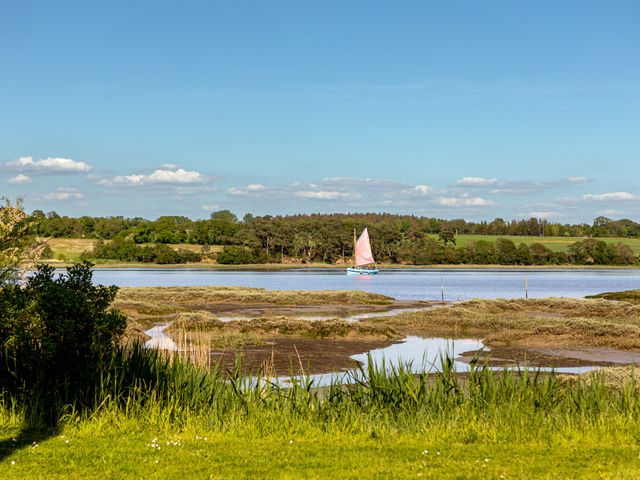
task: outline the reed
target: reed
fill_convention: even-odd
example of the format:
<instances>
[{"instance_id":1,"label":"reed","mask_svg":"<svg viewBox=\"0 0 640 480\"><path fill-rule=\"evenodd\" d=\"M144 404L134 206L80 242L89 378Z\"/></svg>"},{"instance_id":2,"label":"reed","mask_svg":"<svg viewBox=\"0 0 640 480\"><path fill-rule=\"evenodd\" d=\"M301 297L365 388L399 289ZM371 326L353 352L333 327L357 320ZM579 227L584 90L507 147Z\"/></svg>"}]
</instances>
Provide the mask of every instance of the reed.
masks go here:
<instances>
[{"instance_id":1,"label":"reed","mask_svg":"<svg viewBox=\"0 0 640 480\"><path fill-rule=\"evenodd\" d=\"M156 428L182 428L187 425L205 425L210 429L224 431L249 428L256 432L309 428L347 432L398 431L405 432L437 427L471 438L521 438L573 430L578 426L615 426L624 430L636 428L640 412L640 397L636 372L617 373L617 389L607 383L605 373L596 373L566 381L563 377L524 369L520 371L494 371L474 361L467 374L456 373L452 358L442 357L438 371L415 375L409 365L377 365L371 361L350 376L348 385L337 382L317 389L310 376L300 377L286 389L273 380L277 373L267 365L258 377L244 377L240 363L234 371L224 375L203 356L205 348L168 355L136 345L119 349L105 368L99 374L94 396L88 407L78 404L57 405L61 424L130 420ZM0 404L0 422L6 426L24 421L25 406L5 396Z\"/></svg>"}]
</instances>

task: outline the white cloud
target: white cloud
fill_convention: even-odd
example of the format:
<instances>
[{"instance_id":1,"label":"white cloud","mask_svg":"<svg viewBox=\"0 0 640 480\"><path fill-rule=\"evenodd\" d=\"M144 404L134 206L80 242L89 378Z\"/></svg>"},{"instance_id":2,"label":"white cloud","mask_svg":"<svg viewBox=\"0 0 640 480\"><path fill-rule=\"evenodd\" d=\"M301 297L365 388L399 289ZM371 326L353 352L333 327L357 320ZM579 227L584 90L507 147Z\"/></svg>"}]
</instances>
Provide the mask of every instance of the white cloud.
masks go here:
<instances>
[{"instance_id":1,"label":"white cloud","mask_svg":"<svg viewBox=\"0 0 640 480\"><path fill-rule=\"evenodd\" d=\"M605 202L608 201L629 201L640 200L639 196L626 192L608 192L610 193L596 194L587 194L582 197L584 200L591 201Z\"/></svg>"},{"instance_id":2,"label":"white cloud","mask_svg":"<svg viewBox=\"0 0 640 480\"><path fill-rule=\"evenodd\" d=\"M396 180L382 179L361 178L355 177L326 177L319 183L326 186L345 187L351 187L390 188L396 186L407 185Z\"/></svg>"},{"instance_id":3,"label":"white cloud","mask_svg":"<svg viewBox=\"0 0 640 480\"><path fill-rule=\"evenodd\" d=\"M625 213L626 212L614 209L605 209L605 210L597 212L595 212L599 215L613 216L614 215L624 215Z\"/></svg>"},{"instance_id":4,"label":"white cloud","mask_svg":"<svg viewBox=\"0 0 640 480\"><path fill-rule=\"evenodd\" d=\"M84 198L86 196L84 194L76 189L72 188L61 188L54 192L52 192L36 195L34 195L33 199L41 201L58 201L75 200Z\"/></svg>"},{"instance_id":5,"label":"white cloud","mask_svg":"<svg viewBox=\"0 0 640 480\"><path fill-rule=\"evenodd\" d=\"M433 193L435 191L434 190L431 186L421 184L419 185L414 186L412 190L416 193L420 195L428 195Z\"/></svg>"},{"instance_id":6,"label":"white cloud","mask_svg":"<svg viewBox=\"0 0 640 480\"><path fill-rule=\"evenodd\" d=\"M467 207L490 206L495 205L495 202L479 197L440 197L435 200L435 203L441 206L452 207Z\"/></svg>"},{"instance_id":7,"label":"white cloud","mask_svg":"<svg viewBox=\"0 0 640 480\"><path fill-rule=\"evenodd\" d=\"M467 176L456 181L456 185L471 186L489 186L498 185L501 183L498 179L492 178L487 178Z\"/></svg>"},{"instance_id":8,"label":"white cloud","mask_svg":"<svg viewBox=\"0 0 640 480\"><path fill-rule=\"evenodd\" d=\"M266 188L264 185L260 184L250 184L245 188L249 191L255 192L264 190Z\"/></svg>"},{"instance_id":9,"label":"white cloud","mask_svg":"<svg viewBox=\"0 0 640 480\"><path fill-rule=\"evenodd\" d=\"M137 174L117 176L110 179L101 179L97 181L98 184L108 186L132 186L155 185L184 185L201 184L206 181L206 177L202 174L196 171L188 171L182 168L178 168L174 165L166 165L162 168L156 169L150 175ZM176 168L167 168L170 166Z\"/></svg>"},{"instance_id":10,"label":"white cloud","mask_svg":"<svg viewBox=\"0 0 640 480\"><path fill-rule=\"evenodd\" d=\"M189 171L179 168L174 170L162 169L155 170L152 174L147 177L148 183L182 184L204 183L205 179L204 176L200 173L196 171Z\"/></svg>"},{"instance_id":11,"label":"white cloud","mask_svg":"<svg viewBox=\"0 0 640 480\"><path fill-rule=\"evenodd\" d=\"M32 183L32 179L30 177L23 174L19 174L14 177L8 179L6 183L13 184L30 184Z\"/></svg>"},{"instance_id":12,"label":"white cloud","mask_svg":"<svg viewBox=\"0 0 640 480\"><path fill-rule=\"evenodd\" d=\"M98 181L99 184L104 185L142 185L145 177L144 175L126 175L122 176L117 176L112 179L103 179Z\"/></svg>"},{"instance_id":13,"label":"white cloud","mask_svg":"<svg viewBox=\"0 0 640 480\"><path fill-rule=\"evenodd\" d=\"M347 193L335 191L297 191L293 194L297 197L310 199L327 200L331 200L335 199L348 197L350 195Z\"/></svg>"},{"instance_id":14,"label":"white cloud","mask_svg":"<svg viewBox=\"0 0 640 480\"><path fill-rule=\"evenodd\" d=\"M570 183L587 183L591 182L591 178L584 176L568 176L566 180Z\"/></svg>"},{"instance_id":15,"label":"white cloud","mask_svg":"<svg viewBox=\"0 0 640 480\"><path fill-rule=\"evenodd\" d=\"M246 196L250 195L249 191L247 190L235 187L231 187L227 189L227 193L228 193L233 196Z\"/></svg>"},{"instance_id":16,"label":"white cloud","mask_svg":"<svg viewBox=\"0 0 640 480\"><path fill-rule=\"evenodd\" d=\"M48 158L34 161L33 157L21 157L17 160L0 164L3 169L7 170L25 172L58 173L88 173L93 167L85 162L64 158Z\"/></svg>"},{"instance_id":17,"label":"white cloud","mask_svg":"<svg viewBox=\"0 0 640 480\"><path fill-rule=\"evenodd\" d=\"M556 215L556 212L552 211L530 211L529 216L533 218L543 219L547 219Z\"/></svg>"},{"instance_id":18,"label":"white cloud","mask_svg":"<svg viewBox=\"0 0 640 480\"><path fill-rule=\"evenodd\" d=\"M202 205L201 208L206 211L214 211L218 209L219 209L219 205L215 204L204 204L206 205Z\"/></svg>"}]
</instances>

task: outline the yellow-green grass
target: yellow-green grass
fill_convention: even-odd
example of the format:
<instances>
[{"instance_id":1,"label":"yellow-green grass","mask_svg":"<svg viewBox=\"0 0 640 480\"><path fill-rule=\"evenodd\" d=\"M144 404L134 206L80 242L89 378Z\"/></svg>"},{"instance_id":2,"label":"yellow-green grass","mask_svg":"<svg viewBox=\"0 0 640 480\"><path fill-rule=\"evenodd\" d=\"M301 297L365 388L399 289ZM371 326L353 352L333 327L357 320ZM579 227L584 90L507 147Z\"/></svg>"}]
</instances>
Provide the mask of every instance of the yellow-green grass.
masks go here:
<instances>
[{"instance_id":1,"label":"yellow-green grass","mask_svg":"<svg viewBox=\"0 0 640 480\"><path fill-rule=\"evenodd\" d=\"M222 433L194 428L156 431L133 422L123 422L119 427L91 425L65 429L61 434L19 451L0 462L2 479L135 478L163 479L186 478L248 478L311 479L414 478L561 479L570 478L593 479L635 479L640 477L640 448L633 436L608 432L602 439L597 436L602 427L590 426L584 431L550 433L548 441L523 439L515 443L502 441L498 432L494 440L467 441L427 428L419 434L388 434L326 433L317 428L307 432L274 431L266 434L252 432ZM11 432L4 431L0 441L11 442Z\"/></svg>"},{"instance_id":2,"label":"yellow-green grass","mask_svg":"<svg viewBox=\"0 0 640 480\"><path fill-rule=\"evenodd\" d=\"M535 243L540 243L555 252L566 252L570 244L586 240L586 237L550 237L528 236L506 236L484 235L457 235L455 237L457 246L464 247L475 241L483 240L494 243L499 238L505 238L511 240L517 245L521 243L528 245ZM608 243L623 243L628 245L636 254L640 253L640 238L609 237L611 238L597 238L597 240L602 240ZM434 239L438 239L437 235L431 235Z\"/></svg>"}]
</instances>

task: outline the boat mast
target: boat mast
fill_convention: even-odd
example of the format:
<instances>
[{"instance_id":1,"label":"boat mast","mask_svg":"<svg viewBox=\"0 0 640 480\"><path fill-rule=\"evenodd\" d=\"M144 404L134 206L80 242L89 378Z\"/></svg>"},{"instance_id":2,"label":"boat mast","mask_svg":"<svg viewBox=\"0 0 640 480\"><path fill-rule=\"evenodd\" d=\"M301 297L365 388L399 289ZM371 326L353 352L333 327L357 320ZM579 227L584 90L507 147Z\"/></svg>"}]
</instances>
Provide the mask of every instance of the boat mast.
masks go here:
<instances>
[{"instance_id":1,"label":"boat mast","mask_svg":"<svg viewBox=\"0 0 640 480\"><path fill-rule=\"evenodd\" d=\"M354 267L356 264L356 250L357 242L356 229L354 227L354 240L353 257L353 261Z\"/></svg>"}]
</instances>

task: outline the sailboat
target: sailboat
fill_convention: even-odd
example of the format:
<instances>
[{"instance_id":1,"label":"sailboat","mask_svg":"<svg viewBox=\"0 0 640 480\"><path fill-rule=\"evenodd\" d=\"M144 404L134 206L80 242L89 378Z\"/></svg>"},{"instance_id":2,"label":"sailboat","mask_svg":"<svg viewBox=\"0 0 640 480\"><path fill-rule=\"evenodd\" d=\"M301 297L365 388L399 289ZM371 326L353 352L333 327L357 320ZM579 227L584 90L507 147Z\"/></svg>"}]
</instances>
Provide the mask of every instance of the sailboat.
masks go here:
<instances>
[{"instance_id":1,"label":"sailboat","mask_svg":"<svg viewBox=\"0 0 640 480\"><path fill-rule=\"evenodd\" d=\"M361 235L356 239L356 231L354 228L354 267L347 267L347 275L373 275L378 273L379 271L376 267L374 259L372 254L369 236L367 228L365 227Z\"/></svg>"}]
</instances>

